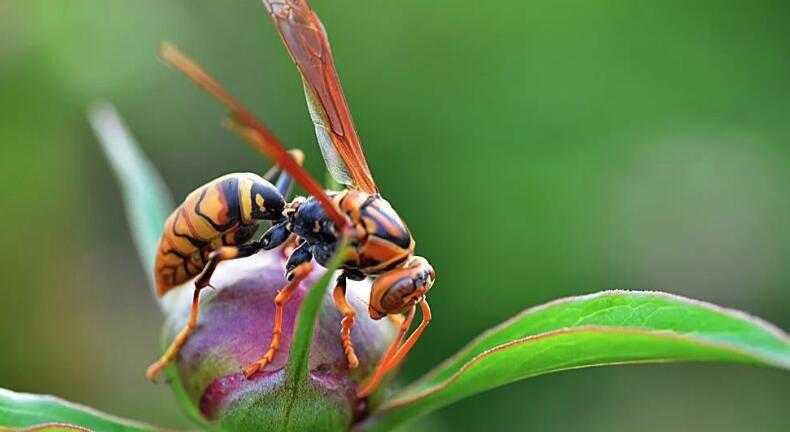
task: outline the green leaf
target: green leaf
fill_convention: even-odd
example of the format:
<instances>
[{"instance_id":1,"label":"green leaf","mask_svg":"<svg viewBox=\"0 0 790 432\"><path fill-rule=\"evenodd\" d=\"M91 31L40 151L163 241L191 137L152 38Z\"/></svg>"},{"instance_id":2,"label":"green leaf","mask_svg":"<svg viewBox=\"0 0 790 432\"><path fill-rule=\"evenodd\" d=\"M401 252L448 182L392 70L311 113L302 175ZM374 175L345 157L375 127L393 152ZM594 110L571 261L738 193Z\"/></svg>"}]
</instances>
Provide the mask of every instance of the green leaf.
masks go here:
<instances>
[{"instance_id":1,"label":"green leaf","mask_svg":"<svg viewBox=\"0 0 790 432\"><path fill-rule=\"evenodd\" d=\"M89 121L114 172L122 190L127 217L138 254L147 273L152 277L154 259L165 220L174 207L171 194L155 167L145 156L113 106L105 102L92 105L88 112ZM152 290L154 285L151 278Z\"/></svg>"},{"instance_id":2,"label":"green leaf","mask_svg":"<svg viewBox=\"0 0 790 432\"><path fill-rule=\"evenodd\" d=\"M522 379L552 372L585 367L634 363L692 361L715 361L790 368L790 340L784 332L768 323L739 311L722 308L711 304L659 292L606 291L597 294L563 299L529 309L478 337L454 356L383 404L359 428L363 430L386 430L466 397Z\"/></svg>"},{"instance_id":3,"label":"green leaf","mask_svg":"<svg viewBox=\"0 0 790 432\"><path fill-rule=\"evenodd\" d=\"M126 432L153 431L161 430L149 425L108 415L87 407L72 403L53 396L17 393L4 389L0 389L0 431L9 428L20 428L36 426L35 430L57 431L90 430L106 432L122 431Z\"/></svg>"}]
</instances>

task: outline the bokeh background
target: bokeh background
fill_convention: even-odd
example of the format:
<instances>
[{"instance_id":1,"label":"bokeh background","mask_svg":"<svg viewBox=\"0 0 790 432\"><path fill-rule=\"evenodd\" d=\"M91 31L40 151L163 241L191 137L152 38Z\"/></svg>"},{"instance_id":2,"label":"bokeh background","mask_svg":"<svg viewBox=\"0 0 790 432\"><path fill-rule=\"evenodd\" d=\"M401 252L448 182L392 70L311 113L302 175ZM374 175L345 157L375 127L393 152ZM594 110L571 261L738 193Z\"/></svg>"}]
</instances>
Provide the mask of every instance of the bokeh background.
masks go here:
<instances>
[{"instance_id":1,"label":"bokeh background","mask_svg":"<svg viewBox=\"0 0 790 432\"><path fill-rule=\"evenodd\" d=\"M790 4L781 0L727 1L387 1L315 0L314 4L330 33L340 74L378 183L414 231L420 253L430 258L440 275L430 300L436 319L402 372L406 380L422 374L478 333L526 307L560 297L613 288L660 289L750 311L788 330L790 317ZM142 370L157 354L161 318L132 245L116 185L84 116L87 104L101 98L115 104L178 198L227 171L264 171L270 164L219 125L224 110L155 58L160 41L173 41L207 65L290 145L308 150L307 167L322 177L323 169L296 72L258 1L0 1L0 367L0 386L20 391L51 393L113 413L174 427L188 426L168 388L146 383ZM785 372L736 366L670 365L592 369L539 377L469 399L435 414L426 424L437 430L615 430L780 431L790 425L790 380Z\"/></svg>"}]
</instances>

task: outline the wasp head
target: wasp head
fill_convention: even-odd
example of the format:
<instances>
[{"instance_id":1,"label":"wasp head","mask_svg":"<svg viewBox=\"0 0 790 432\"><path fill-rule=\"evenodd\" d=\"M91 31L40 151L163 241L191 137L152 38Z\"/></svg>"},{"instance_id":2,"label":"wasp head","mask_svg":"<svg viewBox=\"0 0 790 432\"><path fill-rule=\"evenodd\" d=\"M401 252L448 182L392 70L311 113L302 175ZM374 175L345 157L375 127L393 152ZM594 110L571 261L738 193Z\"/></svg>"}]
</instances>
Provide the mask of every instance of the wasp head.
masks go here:
<instances>
[{"instance_id":1,"label":"wasp head","mask_svg":"<svg viewBox=\"0 0 790 432\"><path fill-rule=\"evenodd\" d=\"M425 258L414 256L404 266L381 275L372 284L369 308L370 317L374 319L380 319L389 314L401 313L421 300L430 289L435 281L435 271Z\"/></svg>"}]
</instances>

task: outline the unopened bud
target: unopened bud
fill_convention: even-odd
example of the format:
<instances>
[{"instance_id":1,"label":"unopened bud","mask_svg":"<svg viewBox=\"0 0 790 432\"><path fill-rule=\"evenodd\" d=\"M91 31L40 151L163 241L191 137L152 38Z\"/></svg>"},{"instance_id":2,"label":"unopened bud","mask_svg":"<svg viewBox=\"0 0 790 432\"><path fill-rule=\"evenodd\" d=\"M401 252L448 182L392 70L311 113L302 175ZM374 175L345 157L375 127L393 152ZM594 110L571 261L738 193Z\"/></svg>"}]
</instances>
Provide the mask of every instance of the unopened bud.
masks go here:
<instances>
[{"instance_id":1,"label":"unopened bud","mask_svg":"<svg viewBox=\"0 0 790 432\"><path fill-rule=\"evenodd\" d=\"M326 295L315 332L309 356L309 386L296 391L286 380L285 368L289 355L292 334L300 304L308 288L312 287L324 270L317 266L285 306L281 347L271 363L247 380L241 370L260 358L269 347L275 314L274 297L287 284L284 273L285 257L280 249L258 253L252 257L223 262L217 269L210 282L214 289L206 288L201 296L200 320L197 327L179 353L173 369L169 371L172 384L193 412L197 410L205 420L227 430L264 430L277 429L300 430L345 430L351 422L359 405L355 395L358 385L372 372L381 356L395 336L395 325L388 320L374 321L367 314L370 283L349 281L347 299L358 313L351 334L359 365L350 371L340 338L342 316L334 306L331 295ZM174 289L163 298L165 309L170 311L164 330L165 343L169 343L187 322L194 285L187 284ZM331 288L315 286L322 290Z\"/></svg>"}]
</instances>

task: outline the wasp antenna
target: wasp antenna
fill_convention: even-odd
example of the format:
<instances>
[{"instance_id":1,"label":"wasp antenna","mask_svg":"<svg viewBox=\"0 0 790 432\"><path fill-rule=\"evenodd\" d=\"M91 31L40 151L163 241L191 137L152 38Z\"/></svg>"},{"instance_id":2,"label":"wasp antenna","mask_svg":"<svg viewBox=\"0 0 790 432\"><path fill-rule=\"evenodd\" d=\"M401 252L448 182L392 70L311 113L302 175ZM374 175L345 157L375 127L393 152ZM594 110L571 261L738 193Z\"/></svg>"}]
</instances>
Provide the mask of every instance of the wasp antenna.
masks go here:
<instances>
[{"instance_id":1,"label":"wasp antenna","mask_svg":"<svg viewBox=\"0 0 790 432\"><path fill-rule=\"evenodd\" d=\"M339 211L316 180L292 158L276 136L261 122L237 99L197 63L171 43L163 43L160 47L159 54L163 60L183 73L200 87L216 98L231 111L230 119L226 126L235 131L256 148L287 172L310 194L320 201L329 215L341 231L347 227L349 222Z\"/></svg>"},{"instance_id":2,"label":"wasp antenna","mask_svg":"<svg viewBox=\"0 0 790 432\"><path fill-rule=\"evenodd\" d=\"M258 131L266 141L272 142L272 145L283 147L280 141L261 121L257 120L245 106L228 91L213 77L202 68L199 64L184 53L174 44L165 42L160 45L159 55L166 63L180 71L201 88L213 96L230 110L241 122ZM268 153L264 153L269 157L279 161ZM287 152L283 148L282 153Z\"/></svg>"},{"instance_id":3,"label":"wasp antenna","mask_svg":"<svg viewBox=\"0 0 790 432\"><path fill-rule=\"evenodd\" d=\"M223 124L254 146L273 159L298 182L312 195L321 202L328 215L338 227L341 232L348 226L348 219L342 215L328 196L317 182L303 170L296 159L305 157L302 152L295 153L285 152L285 159L283 160L269 153L276 152L277 147L270 142L267 142L258 131L239 122L235 116L231 116ZM296 166L298 170L289 168ZM319 191L315 194L313 190Z\"/></svg>"},{"instance_id":4,"label":"wasp antenna","mask_svg":"<svg viewBox=\"0 0 790 432\"><path fill-rule=\"evenodd\" d=\"M179 70L199 86L208 92L233 111L245 111L243 105L234 97L215 79L204 70L197 63L184 53L175 45L169 42L165 42L160 45L159 54L160 58L173 67Z\"/></svg>"}]
</instances>

